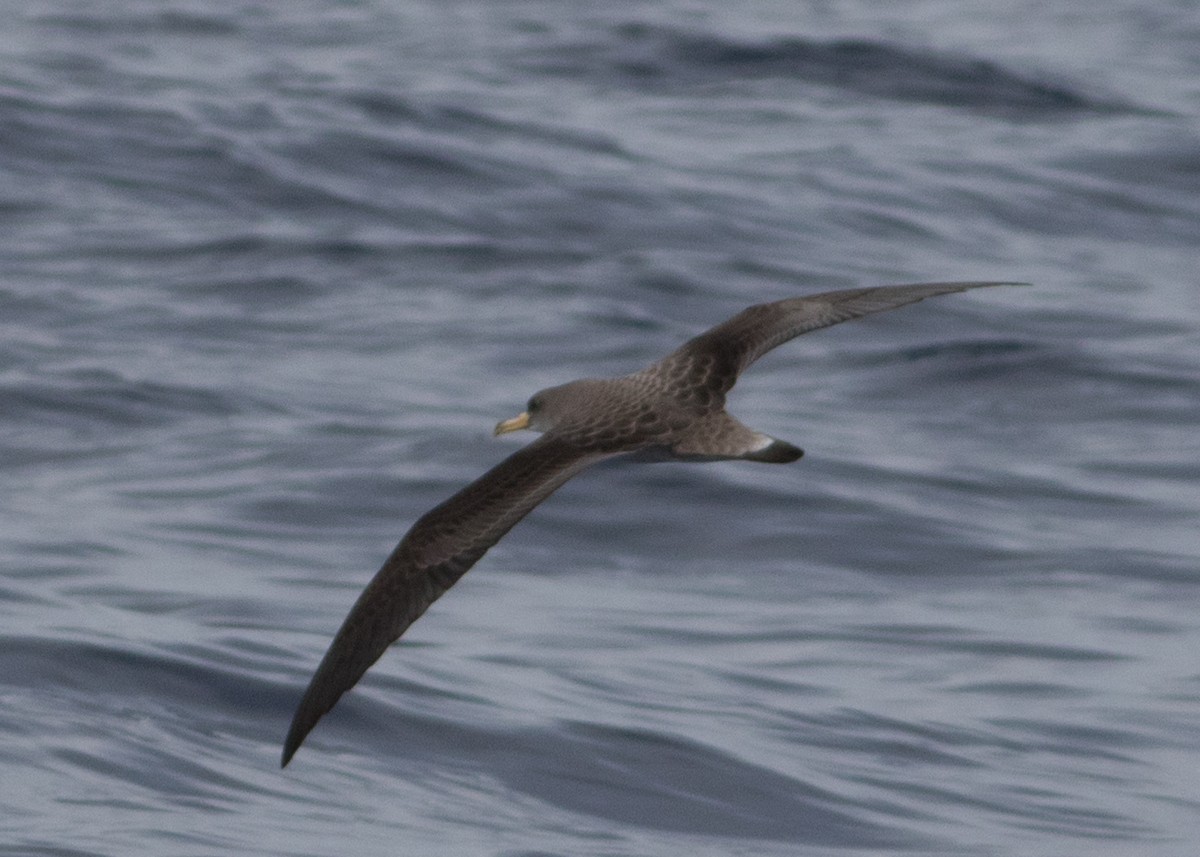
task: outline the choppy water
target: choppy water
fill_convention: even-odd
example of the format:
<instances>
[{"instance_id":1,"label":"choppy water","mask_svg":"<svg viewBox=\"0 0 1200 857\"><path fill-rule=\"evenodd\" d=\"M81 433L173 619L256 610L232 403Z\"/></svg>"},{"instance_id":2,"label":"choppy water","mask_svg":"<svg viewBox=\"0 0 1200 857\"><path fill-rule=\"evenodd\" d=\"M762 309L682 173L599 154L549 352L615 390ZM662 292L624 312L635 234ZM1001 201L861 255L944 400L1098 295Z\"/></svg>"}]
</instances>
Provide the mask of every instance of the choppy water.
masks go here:
<instances>
[{"instance_id":1,"label":"choppy water","mask_svg":"<svg viewBox=\"0 0 1200 857\"><path fill-rule=\"evenodd\" d=\"M1200 22L1191 3L889 3L541 2L33 3L7 9L0 59L0 853L18 855L790 855L795 854L1192 855L1200 829L1200 282ZM540 508L425 616L318 728L287 771L278 770L279 746L298 696L355 595L413 519L514 448L488 431L547 383L637 368L747 304L829 287L948 278L1028 279L1037 286L952 296L791 342L753 369L730 405L750 425L805 447L797 465L609 466L583 475Z\"/></svg>"}]
</instances>

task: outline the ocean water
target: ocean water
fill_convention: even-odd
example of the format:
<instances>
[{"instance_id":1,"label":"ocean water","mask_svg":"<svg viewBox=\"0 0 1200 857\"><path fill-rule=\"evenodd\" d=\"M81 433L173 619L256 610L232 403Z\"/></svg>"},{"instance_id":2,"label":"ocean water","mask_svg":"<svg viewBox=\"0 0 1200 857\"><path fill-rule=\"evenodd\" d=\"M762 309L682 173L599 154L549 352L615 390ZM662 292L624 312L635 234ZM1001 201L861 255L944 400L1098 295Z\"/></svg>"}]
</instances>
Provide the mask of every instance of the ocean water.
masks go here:
<instances>
[{"instance_id":1,"label":"ocean water","mask_svg":"<svg viewBox=\"0 0 1200 857\"><path fill-rule=\"evenodd\" d=\"M8 3L0 46L0 829L1 855L413 855L627 857L907 854L1191 857L1200 835L1200 24L1193 3L713 2L198 2L194 0ZM579 377L633 371L749 304L836 287L957 278L1023 280L1035 285L954 295L802 337L767 356L735 388L729 409L748 424L806 449L797 464L605 465L581 475L533 513L404 635L280 771L279 748L299 695L354 598L413 520L524 442L489 434L538 388Z\"/></svg>"}]
</instances>

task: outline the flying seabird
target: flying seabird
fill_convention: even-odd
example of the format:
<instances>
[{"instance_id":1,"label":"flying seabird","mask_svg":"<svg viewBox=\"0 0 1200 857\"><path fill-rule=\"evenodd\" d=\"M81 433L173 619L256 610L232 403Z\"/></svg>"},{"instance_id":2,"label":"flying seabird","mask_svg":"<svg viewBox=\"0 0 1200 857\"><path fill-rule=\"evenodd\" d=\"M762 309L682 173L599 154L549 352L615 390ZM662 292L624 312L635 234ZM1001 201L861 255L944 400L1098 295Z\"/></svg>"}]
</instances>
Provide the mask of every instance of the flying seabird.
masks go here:
<instances>
[{"instance_id":1,"label":"flying seabird","mask_svg":"<svg viewBox=\"0 0 1200 857\"><path fill-rule=\"evenodd\" d=\"M355 602L311 680L296 711L283 747L282 766L286 766L308 733L396 639L523 517L564 483L590 465L607 458L635 454L642 458L700 461L740 459L771 463L791 463L803 455L801 448L750 429L725 412L725 398L742 371L770 350L800 334L932 297L981 287L1019 284L996 282L952 282L877 287L827 292L752 306L696 337L651 366L620 378L578 380L533 394L524 412L495 426L495 435L530 428L543 434L417 520Z\"/></svg>"}]
</instances>

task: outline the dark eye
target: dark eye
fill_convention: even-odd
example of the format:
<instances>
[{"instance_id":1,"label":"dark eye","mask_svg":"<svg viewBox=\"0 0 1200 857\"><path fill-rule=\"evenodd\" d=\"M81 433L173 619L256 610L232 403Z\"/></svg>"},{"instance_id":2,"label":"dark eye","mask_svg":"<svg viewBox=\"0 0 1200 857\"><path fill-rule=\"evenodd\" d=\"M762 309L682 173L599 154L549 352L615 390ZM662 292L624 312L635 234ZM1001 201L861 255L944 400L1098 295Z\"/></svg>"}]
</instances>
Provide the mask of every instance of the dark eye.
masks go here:
<instances>
[{"instance_id":1,"label":"dark eye","mask_svg":"<svg viewBox=\"0 0 1200 857\"><path fill-rule=\"evenodd\" d=\"M527 404L527 411L532 414L539 410L542 406L542 399L536 395L530 399Z\"/></svg>"}]
</instances>

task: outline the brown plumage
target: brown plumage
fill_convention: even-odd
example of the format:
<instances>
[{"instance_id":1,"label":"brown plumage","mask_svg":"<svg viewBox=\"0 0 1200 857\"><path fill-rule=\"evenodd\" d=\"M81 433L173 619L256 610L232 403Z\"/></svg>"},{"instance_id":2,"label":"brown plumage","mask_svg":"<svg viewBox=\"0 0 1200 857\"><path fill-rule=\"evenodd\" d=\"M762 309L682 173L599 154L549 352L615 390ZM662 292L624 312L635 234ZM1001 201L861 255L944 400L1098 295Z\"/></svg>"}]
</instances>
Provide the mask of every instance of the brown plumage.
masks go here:
<instances>
[{"instance_id":1,"label":"brown plumage","mask_svg":"<svg viewBox=\"0 0 1200 857\"><path fill-rule=\"evenodd\" d=\"M744 459L774 463L793 462L803 454L798 447L751 430L724 412L725 397L742 371L771 349L802 333L947 293L1010 283L954 282L867 288L823 293L753 306L689 341L658 362L637 373L613 379L587 379L544 390L531 397L526 412L495 427L497 434L528 427L545 433L420 518L407 533L354 604L313 677L297 709L283 748L282 763L285 767L314 725L406 629L525 515L578 472L601 459L635 453L651 458L694 460Z\"/></svg>"}]
</instances>

